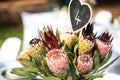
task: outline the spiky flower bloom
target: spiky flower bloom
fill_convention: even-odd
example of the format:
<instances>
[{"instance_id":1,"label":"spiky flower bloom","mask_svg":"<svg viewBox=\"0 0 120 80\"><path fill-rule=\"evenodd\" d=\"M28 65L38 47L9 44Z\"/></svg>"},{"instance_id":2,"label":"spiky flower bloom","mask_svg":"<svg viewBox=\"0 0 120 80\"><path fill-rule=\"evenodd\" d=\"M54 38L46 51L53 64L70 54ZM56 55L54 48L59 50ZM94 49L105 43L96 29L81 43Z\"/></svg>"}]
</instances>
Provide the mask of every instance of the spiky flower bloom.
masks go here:
<instances>
[{"instance_id":1,"label":"spiky flower bloom","mask_svg":"<svg viewBox=\"0 0 120 80\"><path fill-rule=\"evenodd\" d=\"M47 64L51 72L53 72L54 75L58 77L65 77L68 73L68 67L69 69L68 63L69 65L68 57L65 51L64 51L60 49L52 49L54 50L50 50L47 55L46 58Z\"/></svg>"},{"instance_id":2,"label":"spiky flower bloom","mask_svg":"<svg viewBox=\"0 0 120 80\"><path fill-rule=\"evenodd\" d=\"M88 54L82 54L78 56L77 61L77 69L78 69L80 73L86 73L90 71L93 67L93 58Z\"/></svg>"},{"instance_id":3,"label":"spiky flower bloom","mask_svg":"<svg viewBox=\"0 0 120 80\"><path fill-rule=\"evenodd\" d=\"M112 45L111 47L111 43L113 39L109 33L110 32L104 32L104 33L100 35L100 36L95 39L95 45L98 47L99 55L104 57L111 49Z\"/></svg>"},{"instance_id":4,"label":"spiky flower bloom","mask_svg":"<svg viewBox=\"0 0 120 80\"><path fill-rule=\"evenodd\" d=\"M31 40L29 44L29 48L31 57L34 57L32 58L37 59L40 55L45 54L46 50L46 49L42 41L39 39L34 38L34 39Z\"/></svg>"},{"instance_id":5,"label":"spiky flower bloom","mask_svg":"<svg viewBox=\"0 0 120 80\"><path fill-rule=\"evenodd\" d=\"M73 32L66 32L62 34L61 33L60 39L62 43L64 41L67 46L70 47L71 44L75 44L74 43L76 39L76 34L75 36Z\"/></svg>"},{"instance_id":6,"label":"spiky flower bloom","mask_svg":"<svg viewBox=\"0 0 120 80\"><path fill-rule=\"evenodd\" d=\"M43 30L45 32L40 31L40 36L44 44L49 50L57 48L61 47L60 46L60 41L58 31L56 31L56 37L53 32L52 27L47 26L47 30L45 26Z\"/></svg>"},{"instance_id":7,"label":"spiky flower bloom","mask_svg":"<svg viewBox=\"0 0 120 80\"><path fill-rule=\"evenodd\" d=\"M26 50L21 51L17 58L21 63L22 65L26 66L30 66L28 63L20 61L22 60L20 59L30 60L29 53L30 55L30 51L28 49L24 49Z\"/></svg>"},{"instance_id":8,"label":"spiky flower bloom","mask_svg":"<svg viewBox=\"0 0 120 80\"><path fill-rule=\"evenodd\" d=\"M94 38L93 29L93 25L91 25L89 24L85 29L84 27L80 33L79 32L78 45L78 53L81 54L85 53L89 53L94 46L94 41L93 43Z\"/></svg>"}]
</instances>

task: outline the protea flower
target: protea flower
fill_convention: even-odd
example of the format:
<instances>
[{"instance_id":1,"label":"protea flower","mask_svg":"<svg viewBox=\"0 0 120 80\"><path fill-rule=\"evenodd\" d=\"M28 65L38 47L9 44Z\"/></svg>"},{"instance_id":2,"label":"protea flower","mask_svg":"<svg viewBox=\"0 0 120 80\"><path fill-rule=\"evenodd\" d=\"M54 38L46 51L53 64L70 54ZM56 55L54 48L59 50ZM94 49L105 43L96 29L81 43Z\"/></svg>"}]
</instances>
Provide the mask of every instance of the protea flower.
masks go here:
<instances>
[{"instance_id":1,"label":"protea flower","mask_svg":"<svg viewBox=\"0 0 120 80\"><path fill-rule=\"evenodd\" d=\"M53 72L54 75L58 77L62 77L62 78L66 76L68 73L69 66L67 65L69 64L68 57L65 51L64 51L60 49L52 49L54 50L50 50L47 55L46 58L47 64L51 72Z\"/></svg>"},{"instance_id":2,"label":"protea flower","mask_svg":"<svg viewBox=\"0 0 120 80\"><path fill-rule=\"evenodd\" d=\"M64 32L66 33L62 33L60 37L61 42L63 42L64 41L67 46L70 47L71 44L75 44L74 43L76 39L76 34L75 36L73 32Z\"/></svg>"},{"instance_id":3,"label":"protea flower","mask_svg":"<svg viewBox=\"0 0 120 80\"><path fill-rule=\"evenodd\" d=\"M41 40L39 39L34 38L34 39L31 40L29 44L30 55L35 59L37 59L40 55L45 54L46 50L46 48Z\"/></svg>"},{"instance_id":4,"label":"protea flower","mask_svg":"<svg viewBox=\"0 0 120 80\"><path fill-rule=\"evenodd\" d=\"M92 71L93 65L93 58L88 54L82 54L78 56L77 61L77 67L80 73L86 73L90 71L91 69Z\"/></svg>"},{"instance_id":5,"label":"protea flower","mask_svg":"<svg viewBox=\"0 0 120 80\"><path fill-rule=\"evenodd\" d=\"M85 29L84 27L80 33L79 32L78 45L78 53L81 54L85 53L89 53L94 46L94 40L93 42L94 38L93 29L93 25L91 25L89 24Z\"/></svg>"},{"instance_id":6,"label":"protea flower","mask_svg":"<svg viewBox=\"0 0 120 80\"><path fill-rule=\"evenodd\" d=\"M104 57L111 49L112 45L111 47L111 43L113 39L109 33L110 32L104 32L104 33L100 35L100 36L95 39L95 45L98 47L99 55Z\"/></svg>"},{"instance_id":7,"label":"protea flower","mask_svg":"<svg viewBox=\"0 0 120 80\"><path fill-rule=\"evenodd\" d=\"M60 46L60 41L58 31L56 31L56 37L53 32L52 27L47 26L47 30L45 26L43 30L44 30L44 32L40 31L40 36L44 44L49 50L57 48L61 47Z\"/></svg>"},{"instance_id":8,"label":"protea flower","mask_svg":"<svg viewBox=\"0 0 120 80\"><path fill-rule=\"evenodd\" d=\"M21 51L17 58L21 63L22 65L26 66L30 66L28 63L20 61L22 60L20 59L23 59L30 60L30 56L29 58L30 53L29 49L24 49L26 50Z\"/></svg>"}]
</instances>

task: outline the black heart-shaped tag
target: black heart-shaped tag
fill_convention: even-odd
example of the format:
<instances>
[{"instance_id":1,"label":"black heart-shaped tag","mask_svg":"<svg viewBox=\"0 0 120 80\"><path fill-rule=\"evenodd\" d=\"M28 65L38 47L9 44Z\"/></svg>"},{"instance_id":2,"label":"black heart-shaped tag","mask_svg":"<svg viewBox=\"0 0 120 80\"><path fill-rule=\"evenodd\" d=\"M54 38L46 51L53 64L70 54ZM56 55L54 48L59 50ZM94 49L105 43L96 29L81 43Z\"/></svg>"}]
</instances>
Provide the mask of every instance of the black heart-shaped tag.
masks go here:
<instances>
[{"instance_id":1,"label":"black heart-shaped tag","mask_svg":"<svg viewBox=\"0 0 120 80\"><path fill-rule=\"evenodd\" d=\"M81 1L79 0L72 0L70 3L69 7L69 11L70 15L71 23L73 30L76 31L83 27L89 23L92 16L92 11L89 5L85 3L81 3Z\"/></svg>"}]
</instances>

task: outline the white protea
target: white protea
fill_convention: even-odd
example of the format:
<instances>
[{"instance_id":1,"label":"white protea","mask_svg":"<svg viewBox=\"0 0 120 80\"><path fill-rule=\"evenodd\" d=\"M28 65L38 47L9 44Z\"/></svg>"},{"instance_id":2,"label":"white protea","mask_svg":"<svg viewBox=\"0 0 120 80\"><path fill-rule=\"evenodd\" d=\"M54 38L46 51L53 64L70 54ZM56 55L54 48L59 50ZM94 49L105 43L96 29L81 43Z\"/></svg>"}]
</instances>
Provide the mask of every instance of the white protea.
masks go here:
<instances>
[{"instance_id":1,"label":"white protea","mask_svg":"<svg viewBox=\"0 0 120 80\"><path fill-rule=\"evenodd\" d=\"M32 58L37 59L40 55L45 54L46 50L46 48L41 40L39 39L34 38L34 39L31 40L29 46L30 53L31 57L34 57Z\"/></svg>"},{"instance_id":2,"label":"white protea","mask_svg":"<svg viewBox=\"0 0 120 80\"><path fill-rule=\"evenodd\" d=\"M61 34L60 39L62 43L64 41L67 46L70 47L71 44L75 44L74 43L76 39L76 35L72 32L65 32Z\"/></svg>"}]
</instances>

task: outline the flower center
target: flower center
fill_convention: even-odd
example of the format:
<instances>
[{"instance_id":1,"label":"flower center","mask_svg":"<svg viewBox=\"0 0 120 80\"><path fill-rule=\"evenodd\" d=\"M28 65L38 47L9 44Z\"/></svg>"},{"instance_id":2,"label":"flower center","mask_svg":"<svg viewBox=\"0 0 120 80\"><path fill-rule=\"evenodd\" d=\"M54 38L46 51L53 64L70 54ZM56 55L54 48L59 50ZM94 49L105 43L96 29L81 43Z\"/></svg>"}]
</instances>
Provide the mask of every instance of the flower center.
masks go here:
<instances>
[{"instance_id":1,"label":"flower center","mask_svg":"<svg viewBox=\"0 0 120 80\"><path fill-rule=\"evenodd\" d=\"M86 57L84 57L82 61L82 62L86 62L86 63L90 60Z\"/></svg>"},{"instance_id":2,"label":"flower center","mask_svg":"<svg viewBox=\"0 0 120 80\"><path fill-rule=\"evenodd\" d=\"M61 53L58 53L54 54L52 57L51 55L51 60L54 61L59 60L60 59L62 55L59 54Z\"/></svg>"}]
</instances>

